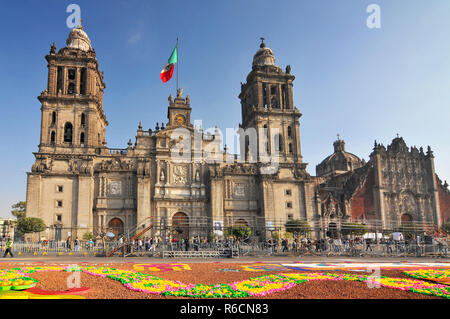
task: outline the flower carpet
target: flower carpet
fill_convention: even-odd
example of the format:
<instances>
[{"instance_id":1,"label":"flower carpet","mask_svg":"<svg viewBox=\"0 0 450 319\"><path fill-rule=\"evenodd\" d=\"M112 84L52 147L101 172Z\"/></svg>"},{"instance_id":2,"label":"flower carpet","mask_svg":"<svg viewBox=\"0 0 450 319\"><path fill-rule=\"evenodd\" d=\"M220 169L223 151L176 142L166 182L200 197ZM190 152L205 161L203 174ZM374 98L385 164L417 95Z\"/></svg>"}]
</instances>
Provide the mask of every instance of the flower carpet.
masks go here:
<instances>
[{"instance_id":1,"label":"flower carpet","mask_svg":"<svg viewBox=\"0 0 450 319\"><path fill-rule=\"evenodd\" d=\"M428 280L426 281L431 281L440 283L450 285L450 269L418 269L420 270L407 271L403 272L407 275L414 278Z\"/></svg>"},{"instance_id":2,"label":"flower carpet","mask_svg":"<svg viewBox=\"0 0 450 319\"><path fill-rule=\"evenodd\" d=\"M405 271L404 273L412 278L393 278L384 276L374 277L370 275L326 272L281 272L276 274L264 275L229 283L209 284L193 283L185 283L174 280L169 280L145 273L129 270L118 269L110 267L85 265L77 266L43 266L22 267L0 270L0 286L12 291L0 292L0 298L20 298L24 296L30 298L34 297L44 298L45 294L41 292L41 295L33 294L34 289L38 281L30 277L35 273L52 271L67 272L74 272L79 271L89 275L117 281L130 290L144 293L165 296L196 298L235 298L267 296L276 292L284 291L306 282L313 281L357 281L388 288L404 290L405 291L450 299L450 286L442 283L430 282L429 279L449 280L449 269L428 269ZM63 298L70 298L67 292ZM58 298L56 293L50 298ZM73 298L83 298L78 295Z\"/></svg>"}]
</instances>

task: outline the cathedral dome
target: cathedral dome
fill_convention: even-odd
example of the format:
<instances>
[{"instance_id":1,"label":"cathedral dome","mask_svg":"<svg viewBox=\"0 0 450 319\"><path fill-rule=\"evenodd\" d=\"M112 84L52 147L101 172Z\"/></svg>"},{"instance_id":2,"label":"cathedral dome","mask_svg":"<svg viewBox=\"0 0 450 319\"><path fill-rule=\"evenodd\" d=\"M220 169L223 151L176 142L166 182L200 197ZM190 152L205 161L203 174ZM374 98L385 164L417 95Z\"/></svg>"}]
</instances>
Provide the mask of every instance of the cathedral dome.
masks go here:
<instances>
[{"instance_id":1,"label":"cathedral dome","mask_svg":"<svg viewBox=\"0 0 450 319\"><path fill-rule=\"evenodd\" d=\"M92 50L91 42L88 36L85 31L84 31L82 26L80 26L75 28L70 31L69 36L66 41L67 48L78 49L82 50L83 51L88 51Z\"/></svg>"},{"instance_id":2,"label":"cathedral dome","mask_svg":"<svg viewBox=\"0 0 450 319\"><path fill-rule=\"evenodd\" d=\"M333 143L334 147L334 153L324 159L316 168L317 176L321 176L334 175L342 173L347 171L351 171L362 166L361 160L355 155L351 153L345 151L345 141L338 139Z\"/></svg>"},{"instance_id":3,"label":"cathedral dome","mask_svg":"<svg viewBox=\"0 0 450 319\"><path fill-rule=\"evenodd\" d=\"M255 54L253 60L252 66L254 67L256 66L275 65L275 57L272 50L270 48L266 47L265 43L262 41L260 48Z\"/></svg>"}]
</instances>

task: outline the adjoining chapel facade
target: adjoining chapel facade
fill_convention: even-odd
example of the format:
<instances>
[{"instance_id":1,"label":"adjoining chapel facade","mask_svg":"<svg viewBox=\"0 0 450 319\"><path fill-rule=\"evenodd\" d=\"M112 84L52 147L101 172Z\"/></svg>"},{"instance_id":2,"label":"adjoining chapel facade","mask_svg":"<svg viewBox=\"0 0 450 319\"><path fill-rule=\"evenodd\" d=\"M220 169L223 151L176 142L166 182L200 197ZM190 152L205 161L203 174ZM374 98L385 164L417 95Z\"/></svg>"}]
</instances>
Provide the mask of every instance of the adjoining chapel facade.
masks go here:
<instances>
[{"instance_id":1,"label":"adjoining chapel facade","mask_svg":"<svg viewBox=\"0 0 450 319\"><path fill-rule=\"evenodd\" d=\"M450 218L450 196L447 183L442 184L434 171L433 154L429 148L426 154L414 147L409 150L402 138L396 138L388 148L376 143L368 163L345 151L345 142L339 139L334 144L334 153L317 166L317 176L308 175L301 151L300 134L300 113L293 101L293 76L288 65L284 71L276 65L273 51L262 42L253 59L252 68L241 88L240 97L242 112L241 156L230 154L222 146L221 134L206 134L192 123L190 98L180 90L175 98L168 96L167 122L145 131L139 123L134 144L130 138L127 149L111 149L106 146L105 132L108 122L103 107L103 93L106 85L90 39L80 26L71 30L65 47L57 51L54 43L46 57L48 64L47 87L38 98L41 103L41 132L38 152L34 153L36 160L27 178L27 217L41 217L48 226L48 238L63 241L69 236L81 238L86 231L97 235L109 231L119 234L154 226L148 235L163 240L174 238L210 237L212 233L221 236L225 227L237 224L251 226L253 239L263 240L274 231L282 231L286 222L292 219L306 219L313 228L312 237L323 237L328 229L350 220L379 221L387 228L404 220L440 224ZM267 156L276 160L276 170L268 171ZM202 155L205 148L215 157L215 161ZM174 148L186 160L180 161L173 153ZM253 137L247 132L257 132Z\"/></svg>"}]
</instances>

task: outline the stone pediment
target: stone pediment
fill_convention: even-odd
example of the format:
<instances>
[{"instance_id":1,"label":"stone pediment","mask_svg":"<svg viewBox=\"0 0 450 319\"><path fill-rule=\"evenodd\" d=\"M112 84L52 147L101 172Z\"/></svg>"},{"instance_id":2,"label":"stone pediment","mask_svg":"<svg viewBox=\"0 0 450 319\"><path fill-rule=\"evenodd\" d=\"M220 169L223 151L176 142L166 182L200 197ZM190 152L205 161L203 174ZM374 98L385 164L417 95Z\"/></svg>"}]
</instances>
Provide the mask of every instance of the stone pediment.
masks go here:
<instances>
[{"instance_id":1,"label":"stone pediment","mask_svg":"<svg viewBox=\"0 0 450 319\"><path fill-rule=\"evenodd\" d=\"M114 159L107 160L103 160L101 163L97 164L96 170L101 171L133 171L134 169L134 165L131 160L122 160L118 158L114 158Z\"/></svg>"},{"instance_id":2,"label":"stone pediment","mask_svg":"<svg viewBox=\"0 0 450 319\"><path fill-rule=\"evenodd\" d=\"M256 174L256 168L252 165L237 164L234 164L226 166L222 169L224 174Z\"/></svg>"}]
</instances>

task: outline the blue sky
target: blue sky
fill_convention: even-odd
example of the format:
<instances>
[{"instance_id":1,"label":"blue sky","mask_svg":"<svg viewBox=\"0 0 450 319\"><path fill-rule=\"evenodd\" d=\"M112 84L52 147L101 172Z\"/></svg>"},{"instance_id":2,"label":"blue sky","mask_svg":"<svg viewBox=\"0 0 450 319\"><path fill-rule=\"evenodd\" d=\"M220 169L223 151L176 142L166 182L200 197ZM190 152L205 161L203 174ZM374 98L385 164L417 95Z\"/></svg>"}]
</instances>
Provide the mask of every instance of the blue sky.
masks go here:
<instances>
[{"instance_id":1,"label":"blue sky","mask_svg":"<svg viewBox=\"0 0 450 319\"><path fill-rule=\"evenodd\" d=\"M0 216L8 216L12 204L26 198L26 172L31 169L39 141L40 119L40 104L36 97L45 89L47 81L46 55L54 41L58 49L64 46L69 30L66 24L68 4L74 3L80 5L84 28L90 37L106 81L104 108L110 125L107 129L107 146L125 148L129 138L133 140L140 120L145 130L166 120L168 94L175 95L175 80L163 85L159 78L159 73L179 37L179 81L185 93L191 95L192 119L202 119L204 128L219 126L224 132L227 127L238 127L240 116L239 89L251 68L252 59L263 35L277 58L276 63L283 68L289 63L296 78L294 85L294 103L303 114L300 128L303 157L311 174L315 176L315 166L333 151L332 144L338 132L345 141L347 150L367 160L375 139L387 146L398 132L409 146L430 146L434 150L436 171L441 179L450 181L450 131L448 127L450 116L450 0L362 0L268 1L264 0L196 1L68 1L56 0L34 1L0 1L0 91L2 114L0 118L0 138L4 156L0 156ZM366 26L367 6L374 3L381 7L381 29L370 29Z\"/></svg>"}]
</instances>

